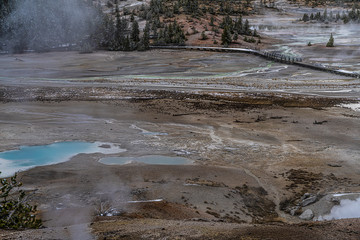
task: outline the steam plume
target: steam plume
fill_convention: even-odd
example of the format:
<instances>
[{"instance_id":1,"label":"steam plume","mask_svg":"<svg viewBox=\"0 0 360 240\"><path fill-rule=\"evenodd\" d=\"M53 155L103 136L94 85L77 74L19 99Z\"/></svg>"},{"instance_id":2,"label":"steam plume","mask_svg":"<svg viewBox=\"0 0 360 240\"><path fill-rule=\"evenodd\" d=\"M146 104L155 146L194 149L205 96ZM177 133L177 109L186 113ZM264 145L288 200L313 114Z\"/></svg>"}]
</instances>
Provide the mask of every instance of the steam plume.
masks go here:
<instances>
[{"instance_id":1,"label":"steam plume","mask_svg":"<svg viewBox=\"0 0 360 240\"><path fill-rule=\"evenodd\" d=\"M0 42L4 49L10 51L21 51L29 49L40 51L49 50L52 48L77 45L85 41L95 34L102 21L101 15L98 9L92 5L92 1L80 0L16 0L9 15L3 19L2 28L2 36L0 36Z\"/></svg>"}]
</instances>

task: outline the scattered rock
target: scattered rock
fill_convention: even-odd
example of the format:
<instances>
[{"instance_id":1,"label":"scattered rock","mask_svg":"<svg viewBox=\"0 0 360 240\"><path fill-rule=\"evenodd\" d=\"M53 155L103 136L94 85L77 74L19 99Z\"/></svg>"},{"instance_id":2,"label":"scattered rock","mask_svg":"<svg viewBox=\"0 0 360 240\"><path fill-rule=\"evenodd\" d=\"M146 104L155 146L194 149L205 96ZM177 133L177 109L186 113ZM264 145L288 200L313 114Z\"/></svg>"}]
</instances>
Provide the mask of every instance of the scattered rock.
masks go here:
<instances>
[{"instance_id":1,"label":"scattered rock","mask_svg":"<svg viewBox=\"0 0 360 240\"><path fill-rule=\"evenodd\" d=\"M103 144L98 147L103 148L108 149L112 147L108 144Z\"/></svg>"},{"instance_id":2,"label":"scattered rock","mask_svg":"<svg viewBox=\"0 0 360 240\"><path fill-rule=\"evenodd\" d=\"M291 216L300 215L302 213L301 210L300 206L296 206L291 208L290 207L289 212Z\"/></svg>"},{"instance_id":3,"label":"scattered rock","mask_svg":"<svg viewBox=\"0 0 360 240\"><path fill-rule=\"evenodd\" d=\"M314 216L313 211L310 209L308 209L304 211L299 217L301 220L311 220Z\"/></svg>"},{"instance_id":4,"label":"scattered rock","mask_svg":"<svg viewBox=\"0 0 360 240\"><path fill-rule=\"evenodd\" d=\"M313 124L320 125L324 123L327 123L326 119L325 121L316 121L316 119L313 123Z\"/></svg>"},{"instance_id":5,"label":"scattered rock","mask_svg":"<svg viewBox=\"0 0 360 240\"><path fill-rule=\"evenodd\" d=\"M336 205L339 205L340 203L340 199L336 197L332 197L330 201Z\"/></svg>"},{"instance_id":6,"label":"scattered rock","mask_svg":"<svg viewBox=\"0 0 360 240\"><path fill-rule=\"evenodd\" d=\"M263 116L258 115L257 120L256 118L255 122L261 122L266 120L266 118L267 117Z\"/></svg>"},{"instance_id":7,"label":"scattered rock","mask_svg":"<svg viewBox=\"0 0 360 240\"><path fill-rule=\"evenodd\" d=\"M194 184L203 186L216 187L227 187L224 183L220 182L216 182L211 180L206 180L198 178L194 178L192 179L186 179L185 184Z\"/></svg>"},{"instance_id":8,"label":"scattered rock","mask_svg":"<svg viewBox=\"0 0 360 240\"><path fill-rule=\"evenodd\" d=\"M303 197L302 196L300 205L303 207L304 207L313 203L316 202L317 198L317 197L318 196L307 193L305 193Z\"/></svg>"},{"instance_id":9,"label":"scattered rock","mask_svg":"<svg viewBox=\"0 0 360 240\"><path fill-rule=\"evenodd\" d=\"M188 221L191 221L204 222L208 222L208 220L201 218L193 218Z\"/></svg>"},{"instance_id":10,"label":"scattered rock","mask_svg":"<svg viewBox=\"0 0 360 240\"><path fill-rule=\"evenodd\" d=\"M333 164L329 163L327 165L331 167L342 167L342 165L337 164Z\"/></svg>"},{"instance_id":11,"label":"scattered rock","mask_svg":"<svg viewBox=\"0 0 360 240\"><path fill-rule=\"evenodd\" d=\"M220 218L220 214L214 211L208 210L207 209L206 213L211 215L217 218Z\"/></svg>"},{"instance_id":12,"label":"scattered rock","mask_svg":"<svg viewBox=\"0 0 360 240\"><path fill-rule=\"evenodd\" d=\"M305 193L301 198L301 200L303 200L310 197L312 195L309 193Z\"/></svg>"}]
</instances>

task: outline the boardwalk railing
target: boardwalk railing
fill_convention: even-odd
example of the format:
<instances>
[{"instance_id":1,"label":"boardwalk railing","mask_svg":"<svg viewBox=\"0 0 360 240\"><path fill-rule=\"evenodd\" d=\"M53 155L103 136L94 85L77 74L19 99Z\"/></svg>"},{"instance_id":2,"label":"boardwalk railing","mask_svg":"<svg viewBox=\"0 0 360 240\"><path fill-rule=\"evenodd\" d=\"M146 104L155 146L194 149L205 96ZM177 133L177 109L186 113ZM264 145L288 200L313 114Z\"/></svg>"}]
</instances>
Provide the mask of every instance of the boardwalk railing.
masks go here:
<instances>
[{"instance_id":1,"label":"boardwalk railing","mask_svg":"<svg viewBox=\"0 0 360 240\"><path fill-rule=\"evenodd\" d=\"M302 63L303 59L298 57L282 54L278 52L274 52L262 51L244 48L234 48L216 47L194 46L152 46L149 48L156 49L172 49L185 50L206 51L223 52L246 53L251 54L265 58L270 60L287 64L292 64L311 69L330 73L354 78L360 78L360 74L355 72L351 72L342 70L329 68L324 66L320 64L306 63Z\"/></svg>"}]
</instances>

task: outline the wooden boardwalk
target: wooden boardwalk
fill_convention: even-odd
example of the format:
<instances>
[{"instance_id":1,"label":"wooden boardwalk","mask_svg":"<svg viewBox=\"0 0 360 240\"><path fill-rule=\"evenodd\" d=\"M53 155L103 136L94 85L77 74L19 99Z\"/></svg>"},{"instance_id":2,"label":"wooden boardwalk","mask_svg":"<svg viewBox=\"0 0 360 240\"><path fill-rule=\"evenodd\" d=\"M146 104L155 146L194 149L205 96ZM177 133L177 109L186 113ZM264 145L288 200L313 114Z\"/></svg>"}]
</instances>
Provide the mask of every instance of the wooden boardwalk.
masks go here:
<instances>
[{"instance_id":1,"label":"wooden boardwalk","mask_svg":"<svg viewBox=\"0 0 360 240\"><path fill-rule=\"evenodd\" d=\"M302 62L302 58L295 57L275 52L261 51L251 49L241 48L233 48L217 47L195 46L151 46L151 49L170 49L200 51L226 52L239 53L246 53L251 54L265 58L273 61L280 62L286 64L291 64L311 69L330 73L354 78L360 78L360 73L351 72L343 70L329 68L319 64L306 63Z\"/></svg>"}]
</instances>

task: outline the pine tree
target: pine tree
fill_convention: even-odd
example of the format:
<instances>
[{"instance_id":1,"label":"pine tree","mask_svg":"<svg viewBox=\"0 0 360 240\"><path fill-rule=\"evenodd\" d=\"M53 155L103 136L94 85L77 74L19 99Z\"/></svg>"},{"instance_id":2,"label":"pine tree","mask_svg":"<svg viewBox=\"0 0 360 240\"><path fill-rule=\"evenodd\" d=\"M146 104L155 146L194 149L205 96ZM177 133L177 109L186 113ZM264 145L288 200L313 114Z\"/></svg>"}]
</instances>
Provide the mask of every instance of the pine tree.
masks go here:
<instances>
[{"instance_id":1,"label":"pine tree","mask_svg":"<svg viewBox=\"0 0 360 240\"><path fill-rule=\"evenodd\" d=\"M305 13L303 16L302 21L306 22L310 20L310 19L309 15Z\"/></svg>"},{"instance_id":2,"label":"pine tree","mask_svg":"<svg viewBox=\"0 0 360 240\"><path fill-rule=\"evenodd\" d=\"M243 24L242 17L241 14L235 23L234 29L238 34L242 34L243 32Z\"/></svg>"},{"instance_id":3,"label":"pine tree","mask_svg":"<svg viewBox=\"0 0 360 240\"><path fill-rule=\"evenodd\" d=\"M179 14L180 12L180 7L178 2L176 1L174 4L173 10L174 14Z\"/></svg>"},{"instance_id":4,"label":"pine tree","mask_svg":"<svg viewBox=\"0 0 360 240\"><path fill-rule=\"evenodd\" d=\"M326 8L324 11L322 20L325 21L328 19L328 13Z\"/></svg>"},{"instance_id":5,"label":"pine tree","mask_svg":"<svg viewBox=\"0 0 360 240\"><path fill-rule=\"evenodd\" d=\"M208 25L212 26L216 26L215 25L214 23L215 19L212 15L210 19L210 24Z\"/></svg>"},{"instance_id":6,"label":"pine tree","mask_svg":"<svg viewBox=\"0 0 360 240\"><path fill-rule=\"evenodd\" d=\"M135 20L132 25L131 38L132 41L136 43L138 43L140 40L140 32L138 22Z\"/></svg>"},{"instance_id":7,"label":"pine tree","mask_svg":"<svg viewBox=\"0 0 360 240\"><path fill-rule=\"evenodd\" d=\"M332 32L329 40L327 44L326 43L326 47L334 47L334 40Z\"/></svg>"},{"instance_id":8,"label":"pine tree","mask_svg":"<svg viewBox=\"0 0 360 240\"><path fill-rule=\"evenodd\" d=\"M123 50L126 51L130 51L131 49L131 45L130 41L129 36L126 36L125 41L124 39Z\"/></svg>"},{"instance_id":9,"label":"pine tree","mask_svg":"<svg viewBox=\"0 0 360 240\"><path fill-rule=\"evenodd\" d=\"M310 18L310 20L314 20L314 15L315 14L311 13Z\"/></svg>"},{"instance_id":10,"label":"pine tree","mask_svg":"<svg viewBox=\"0 0 360 240\"><path fill-rule=\"evenodd\" d=\"M222 41L222 45L227 46L232 42L232 39L230 31L228 27L226 26L224 29L224 30L221 37Z\"/></svg>"},{"instance_id":11,"label":"pine tree","mask_svg":"<svg viewBox=\"0 0 360 240\"><path fill-rule=\"evenodd\" d=\"M246 35L250 36L251 35L251 31L250 27L249 22L246 18L246 20L243 27L243 31L244 35Z\"/></svg>"},{"instance_id":12,"label":"pine tree","mask_svg":"<svg viewBox=\"0 0 360 240\"><path fill-rule=\"evenodd\" d=\"M117 1L115 1L115 23L116 21L115 28L114 38L113 40L110 48L113 50L121 50L124 40L124 35L127 27L127 23L126 19L122 19L120 16L120 14L118 6Z\"/></svg>"},{"instance_id":13,"label":"pine tree","mask_svg":"<svg viewBox=\"0 0 360 240\"><path fill-rule=\"evenodd\" d=\"M34 214L37 210L36 206L30 206L27 202L26 194L24 190L18 190L22 185L22 183L17 181L17 176L16 174L9 179L3 178L0 179L0 185L1 183L0 192L0 228L7 229L35 228L41 228L42 224L41 220L37 219Z\"/></svg>"},{"instance_id":14,"label":"pine tree","mask_svg":"<svg viewBox=\"0 0 360 240\"><path fill-rule=\"evenodd\" d=\"M226 15L223 19L222 23L220 25L221 29L222 28L228 27L231 32L233 31L234 25L233 27L233 22L232 18L228 15Z\"/></svg>"},{"instance_id":15,"label":"pine tree","mask_svg":"<svg viewBox=\"0 0 360 240\"><path fill-rule=\"evenodd\" d=\"M233 36L233 40L236 41L238 40L238 33L236 31Z\"/></svg>"},{"instance_id":16,"label":"pine tree","mask_svg":"<svg viewBox=\"0 0 360 240\"><path fill-rule=\"evenodd\" d=\"M150 26L148 22L146 24L142 38L142 43L144 50L148 50L150 47Z\"/></svg>"}]
</instances>

